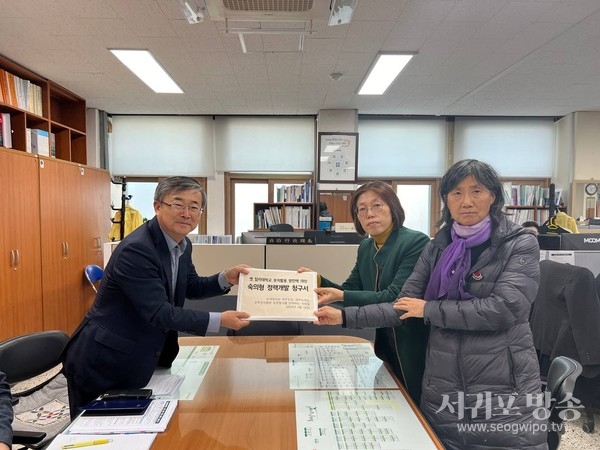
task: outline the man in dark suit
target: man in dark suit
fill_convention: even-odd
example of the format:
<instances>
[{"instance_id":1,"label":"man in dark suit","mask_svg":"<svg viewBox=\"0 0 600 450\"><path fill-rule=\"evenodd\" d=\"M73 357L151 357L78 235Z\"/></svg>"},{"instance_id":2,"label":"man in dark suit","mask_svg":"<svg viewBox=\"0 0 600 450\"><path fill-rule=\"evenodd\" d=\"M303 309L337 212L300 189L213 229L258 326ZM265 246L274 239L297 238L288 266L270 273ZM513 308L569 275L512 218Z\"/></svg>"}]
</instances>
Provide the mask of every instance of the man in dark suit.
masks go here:
<instances>
[{"instance_id":1,"label":"man in dark suit","mask_svg":"<svg viewBox=\"0 0 600 450\"><path fill-rule=\"evenodd\" d=\"M5 379L6 378L4 373L0 371L0 450L9 450L12 443L13 434L12 429L13 414L12 403L12 398L9 386Z\"/></svg>"},{"instance_id":2,"label":"man in dark suit","mask_svg":"<svg viewBox=\"0 0 600 450\"><path fill-rule=\"evenodd\" d=\"M157 366L169 367L178 353L177 330L204 336L207 331L217 332L220 326L236 330L248 325L249 314L236 311L213 313L183 309L185 298L200 299L227 293L232 285L238 284L239 273L248 273L246 265L242 264L208 277L198 275L193 265L191 256L192 246L186 235L197 227L206 202L205 192L197 181L187 177L171 177L160 182L156 189L153 202L155 217L138 228L118 245L107 264L94 304L72 336L65 351L63 368L68 384L72 419L79 413L79 408L109 389L126 389L141 388L147 384Z\"/></svg>"}]
</instances>

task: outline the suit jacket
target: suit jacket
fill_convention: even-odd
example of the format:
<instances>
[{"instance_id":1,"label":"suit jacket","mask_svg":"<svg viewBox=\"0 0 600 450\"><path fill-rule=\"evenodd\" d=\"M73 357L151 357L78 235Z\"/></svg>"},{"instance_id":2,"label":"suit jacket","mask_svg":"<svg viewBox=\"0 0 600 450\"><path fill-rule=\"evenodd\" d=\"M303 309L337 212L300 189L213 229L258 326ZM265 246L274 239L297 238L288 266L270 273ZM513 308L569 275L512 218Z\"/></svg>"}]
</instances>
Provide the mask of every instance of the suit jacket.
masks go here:
<instances>
[{"instance_id":1,"label":"suit jacket","mask_svg":"<svg viewBox=\"0 0 600 450\"><path fill-rule=\"evenodd\" d=\"M226 293L219 285L218 274L203 278L197 274L191 259L192 243L186 238L188 245L180 257L175 294L171 296L171 262L169 249L157 219L153 218L138 228L118 245L107 264L94 304L72 336L65 351L64 368L67 379L89 392L101 393L111 388L139 388L146 385L158 364L169 366L177 353L177 330L200 335L206 334L209 320L209 312L182 309L186 298L205 298Z\"/></svg>"},{"instance_id":2,"label":"suit jacket","mask_svg":"<svg viewBox=\"0 0 600 450\"><path fill-rule=\"evenodd\" d=\"M9 385L6 382L4 373L0 372L0 441L10 446L12 443L13 434L12 429L13 413L12 402L12 398Z\"/></svg>"},{"instance_id":3,"label":"suit jacket","mask_svg":"<svg viewBox=\"0 0 600 450\"><path fill-rule=\"evenodd\" d=\"M530 321L536 349L542 354L553 359L557 356L567 356L580 362L583 367L582 376L591 378L600 374L600 316L600 302L597 294L593 273L587 268L545 260L540 262L541 276L539 290L533 305Z\"/></svg>"}]
</instances>

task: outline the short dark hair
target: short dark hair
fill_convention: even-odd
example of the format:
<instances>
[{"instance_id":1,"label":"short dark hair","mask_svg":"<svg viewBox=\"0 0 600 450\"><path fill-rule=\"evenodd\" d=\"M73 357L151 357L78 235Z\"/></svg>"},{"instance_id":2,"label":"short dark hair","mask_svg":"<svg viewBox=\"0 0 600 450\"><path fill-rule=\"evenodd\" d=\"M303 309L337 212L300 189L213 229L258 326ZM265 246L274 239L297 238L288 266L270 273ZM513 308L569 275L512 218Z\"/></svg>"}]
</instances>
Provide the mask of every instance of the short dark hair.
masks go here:
<instances>
[{"instance_id":1,"label":"short dark hair","mask_svg":"<svg viewBox=\"0 0 600 450\"><path fill-rule=\"evenodd\" d=\"M158 184L155 190L154 197L154 201L161 201L169 194L174 194L189 190L194 190L202 194L202 203L200 207L204 209L207 201L206 194L198 181L193 178L182 176L174 176L161 180Z\"/></svg>"},{"instance_id":2,"label":"short dark hair","mask_svg":"<svg viewBox=\"0 0 600 450\"><path fill-rule=\"evenodd\" d=\"M505 215L503 211L504 205L504 195L502 183L496 170L488 164L474 159L466 159L458 162L449 168L440 181L439 194L443 204L441 216L435 225L439 226L451 224L453 220L447 205L447 195L451 191L464 179L469 176L473 176L477 182L481 184L494 195L495 199L491 206L489 214L493 223L498 224Z\"/></svg>"},{"instance_id":3,"label":"short dark hair","mask_svg":"<svg viewBox=\"0 0 600 450\"><path fill-rule=\"evenodd\" d=\"M393 229L396 230L403 226L405 219L405 213L403 208L397 195L388 183L380 181L370 181L359 187L353 194L350 207L351 216L356 230L359 235L363 236L367 234L359 221L357 207L358 200L361 195L368 191L373 191L379 195L383 201L387 204L390 209L393 225Z\"/></svg>"}]
</instances>

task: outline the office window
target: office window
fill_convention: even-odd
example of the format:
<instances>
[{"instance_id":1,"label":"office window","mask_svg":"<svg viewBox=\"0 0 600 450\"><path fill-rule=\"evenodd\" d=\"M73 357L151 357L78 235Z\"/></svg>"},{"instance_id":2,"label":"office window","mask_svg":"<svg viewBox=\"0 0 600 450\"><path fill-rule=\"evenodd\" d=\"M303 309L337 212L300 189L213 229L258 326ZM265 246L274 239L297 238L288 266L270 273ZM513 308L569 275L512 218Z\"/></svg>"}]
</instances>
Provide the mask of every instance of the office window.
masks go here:
<instances>
[{"instance_id":1,"label":"office window","mask_svg":"<svg viewBox=\"0 0 600 450\"><path fill-rule=\"evenodd\" d=\"M268 182L256 183L236 182L234 185L234 201L235 205L234 212L234 236L240 236L242 231L250 231L254 229L254 217L253 204L256 202L268 202Z\"/></svg>"},{"instance_id":2,"label":"office window","mask_svg":"<svg viewBox=\"0 0 600 450\"><path fill-rule=\"evenodd\" d=\"M428 235L433 235L432 204L432 184L396 184L395 189L405 213L406 217L404 225L409 228L420 231Z\"/></svg>"},{"instance_id":3,"label":"office window","mask_svg":"<svg viewBox=\"0 0 600 450\"><path fill-rule=\"evenodd\" d=\"M112 130L109 141L109 165L111 174L121 176L158 176L185 175L195 177L206 177L214 175L214 151L212 118L197 116L120 116L112 116Z\"/></svg>"},{"instance_id":4,"label":"office window","mask_svg":"<svg viewBox=\"0 0 600 450\"><path fill-rule=\"evenodd\" d=\"M358 124L359 141L358 148L358 175L359 179L378 178L431 177L441 177L445 171L445 163L447 132L447 125L445 119L374 119L359 117Z\"/></svg>"},{"instance_id":5,"label":"office window","mask_svg":"<svg viewBox=\"0 0 600 450\"><path fill-rule=\"evenodd\" d=\"M454 161L470 158L481 160L493 166L502 177L545 177L549 178L553 176L555 156L555 127L553 118L542 118L538 119L524 118L503 119L493 118L456 118L455 127Z\"/></svg>"},{"instance_id":6,"label":"office window","mask_svg":"<svg viewBox=\"0 0 600 450\"><path fill-rule=\"evenodd\" d=\"M259 173L272 172L276 173L287 172L297 173L301 171L312 172L314 168L315 117L226 117L220 116L215 118L216 170L226 172L249 172Z\"/></svg>"},{"instance_id":7,"label":"office window","mask_svg":"<svg viewBox=\"0 0 600 450\"><path fill-rule=\"evenodd\" d=\"M132 177L127 177L125 196L130 197L129 204L140 212L144 220L151 220L155 215L153 205L155 188L161 178L155 177L142 178ZM112 215L114 218L115 208L119 209L122 203L121 199L122 195L122 185L113 183L111 186L111 204L113 208ZM199 226L189 233L191 234L206 234L206 219L207 211L205 211L201 217ZM206 178L195 178L203 187L206 193ZM207 204L207 210L210 208Z\"/></svg>"}]
</instances>

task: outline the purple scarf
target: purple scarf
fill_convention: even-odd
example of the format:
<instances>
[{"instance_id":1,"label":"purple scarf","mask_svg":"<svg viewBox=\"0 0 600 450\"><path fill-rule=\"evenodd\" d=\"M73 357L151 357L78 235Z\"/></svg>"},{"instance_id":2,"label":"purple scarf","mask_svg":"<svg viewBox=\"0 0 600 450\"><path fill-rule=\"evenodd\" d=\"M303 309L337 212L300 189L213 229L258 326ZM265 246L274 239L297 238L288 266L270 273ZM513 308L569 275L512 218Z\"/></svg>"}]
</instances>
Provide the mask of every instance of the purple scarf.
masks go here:
<instances>
[{"instance_id":1,"label":"purple scarf","mask_svg":"<svg viewBox=\"0 0 600 450\"><path fill-rule=\"evenodd\" d=\"M465 291L465 280L471 265L471 253L470 249L483 243L490 238L492 222L488 215L484 220L473 226L462 226L454 222L451 231L452 242L442 253L432 272L424 297L425 300L437 300L442 298L459 299L469 299L474 297Z\"/></svg>"}]
</instances>

